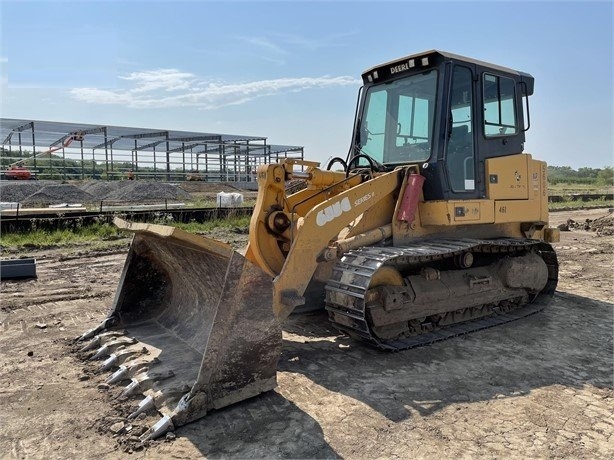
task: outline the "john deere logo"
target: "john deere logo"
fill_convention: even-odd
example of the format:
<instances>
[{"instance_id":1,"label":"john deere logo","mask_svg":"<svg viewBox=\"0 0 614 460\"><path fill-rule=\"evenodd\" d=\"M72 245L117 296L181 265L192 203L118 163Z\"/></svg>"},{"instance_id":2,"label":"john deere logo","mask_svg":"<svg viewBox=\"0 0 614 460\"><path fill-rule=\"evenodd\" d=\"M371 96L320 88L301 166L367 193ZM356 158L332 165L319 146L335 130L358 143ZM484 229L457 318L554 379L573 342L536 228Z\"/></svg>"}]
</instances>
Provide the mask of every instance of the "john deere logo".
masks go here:
<instances>
[{"instance_id":1,"label":"john deere logo","mask_svg":"<svg viewBox=\"0 0 614 460\"><path fill-rule=\"evenodd\" d=\"M350 211L352 205L347 197L342 200L333 204L318 212L316 219L317 226L323 226L330 222L334 219L338 217L344 212Z\"/></svg>"}]
</instances>

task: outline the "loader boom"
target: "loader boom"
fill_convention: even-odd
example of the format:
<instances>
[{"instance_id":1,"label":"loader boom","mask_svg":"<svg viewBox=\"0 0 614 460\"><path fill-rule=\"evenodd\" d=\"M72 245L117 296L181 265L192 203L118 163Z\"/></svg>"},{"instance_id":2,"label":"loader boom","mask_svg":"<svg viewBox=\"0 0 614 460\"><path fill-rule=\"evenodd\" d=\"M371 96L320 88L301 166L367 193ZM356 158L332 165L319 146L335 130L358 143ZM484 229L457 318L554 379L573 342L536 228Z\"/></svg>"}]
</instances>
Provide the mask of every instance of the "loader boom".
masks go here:
<instances>
[{"instance_id":1,"label":"loader boom","mask_svg":"<svg viewBox=\"0 0 614 460\"><path fill-rule=\"evenodd\" d=\"M280 175L285 179L293 175L293 162L283 162L273 167L263 166L258 169L259 195L250 225L250 242L248 258L252 257L252 261L270 269L279 265L275 258L283 257L282 250L270 250L285 243L290 247L284 258L282 267L274 273L273 311L280 320L287 318L296 306L305 304L304 293L325 251L331 242L336 240L342 229L399 188L404 170L394 170L365 181L361 175L356 175L333 182L340 174L313 168L307 174L307 180L311 183L311 177L331 178L332 186L311 189L311 196L302 199L313 202L304 215L299 215L283 193L272 186ZM261 241L267 241L265 247L261 247ZM333 189L340 192L333 195ZM266 196L272 192L273 198ZM276 220L283 225L275 225ZM329 183L322 179L320 183Z\"/></svg>"}]
</instances>

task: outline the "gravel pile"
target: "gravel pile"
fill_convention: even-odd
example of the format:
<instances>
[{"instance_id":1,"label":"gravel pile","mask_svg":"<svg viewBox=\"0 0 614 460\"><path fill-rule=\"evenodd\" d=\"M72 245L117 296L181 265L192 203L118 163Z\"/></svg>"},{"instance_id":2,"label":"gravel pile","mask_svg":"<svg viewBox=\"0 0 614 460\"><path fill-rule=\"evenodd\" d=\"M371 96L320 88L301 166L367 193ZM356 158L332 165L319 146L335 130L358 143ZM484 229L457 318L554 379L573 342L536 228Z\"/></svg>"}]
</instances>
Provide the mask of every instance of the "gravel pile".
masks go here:
<instances>
[{"instance_id":1,"label":"gravel pile","mask_svg":"<svg viewBox=\"0 0 614 460\"><path fill-rule=\"evenodd\" d=\"M38 191L30 195L21 201L22 204L33 205L43 205L67 203L67 204L86 203L91 203L96 201L92 195L73 185L67 184L61 184L59 185L49 185L42 188Z\"/></svg>"},{"instance_id":2,"label":"gravel pile","mask_svg":"<svg viewBox=\"0 0 614 460\"><path fill-rule=\"evenodd\" d=\"M101 201L105 199L108 195L118 190L127 185L130 185L130 182L126 181L89 181L80 185L79 188L93 196L97 201Z\"/></svg>"},{"instance_id":3,"label":"gravel pile","mask_svg":"<svg viewBox=\"0 0 614 460\"><path fill-rule=\"evenodd\" d=\"M44 187L46 184L36 181L16 181L14 182L6 182L0 184L0 201L7 202L20 202L29 196L35 193Z\"/></svg>"},{"instance_id":4,"label":"gravel pile","mask_svg":"<svg viewBox=\"0 0 614 460\"><path fill-rule=\"evenodd\" d=\"M130 202L152 200L168 199L177 200L190 199L190 194L173 184L151 181L153 182L143 181L124 181L124 185L106 195L104 199L108 201L126 201Z\"/></svg>"}]
</instances>

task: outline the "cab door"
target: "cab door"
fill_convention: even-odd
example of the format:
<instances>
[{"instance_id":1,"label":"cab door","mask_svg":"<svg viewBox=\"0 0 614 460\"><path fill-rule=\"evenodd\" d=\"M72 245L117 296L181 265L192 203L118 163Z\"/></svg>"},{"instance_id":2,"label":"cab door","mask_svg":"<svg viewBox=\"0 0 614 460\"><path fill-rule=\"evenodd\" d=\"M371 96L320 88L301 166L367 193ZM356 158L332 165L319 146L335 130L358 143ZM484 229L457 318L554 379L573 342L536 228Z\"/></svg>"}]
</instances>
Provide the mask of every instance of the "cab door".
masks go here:
<instances>
[{"instance_id":1,"label":"cab door","mask_svg":"<svg viewBox=\"0 0 614 460\"><path fill-rule=\"evenodd\" d=\"M477 180L476 175L477 166L476 107L475 83L474 79L475 71L470 65L455 64L452 69L452 75L450 81L450 89L448 103L444 156L448 190L448 194L457 199L475 198L479 196L478 185L481 181Z\"/></svg>"}]
</instances>

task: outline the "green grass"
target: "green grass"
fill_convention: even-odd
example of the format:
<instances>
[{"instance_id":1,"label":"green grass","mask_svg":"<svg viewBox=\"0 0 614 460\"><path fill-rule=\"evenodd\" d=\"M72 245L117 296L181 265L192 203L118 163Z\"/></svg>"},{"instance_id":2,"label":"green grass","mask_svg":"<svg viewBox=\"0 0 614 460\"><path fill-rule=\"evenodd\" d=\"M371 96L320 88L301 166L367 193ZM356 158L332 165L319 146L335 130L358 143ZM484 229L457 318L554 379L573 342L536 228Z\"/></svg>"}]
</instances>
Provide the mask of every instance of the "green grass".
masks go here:
<instances>
[{"instance_id":1,"label":"green grass","mask_svg":"<svg viewBox=\"0 0 614 460\"><path fill-rule=\"evenodd\" d=\"M227 219L218 219L200 223L196 222L184 223L171 223L171 225L191 233L206 233L218 228L227 229L232 229L237 228L246 229L249 227L250 217L231 217Z\"/></svg>"},{"instance_id":2,"label":"green grass","mask_svg":"<svg viewBox=\"0 0 614 460\"><path fill-rule=\"evenodd\" d=\"M4 249L37 249L78 245L87 243L96 246L110 246L120 244L118 240L123 240L130 237L131 233L121 230L110 224L94 224L87 226L81 226L74 229L68 229L48 231L40 229L26 232L5 233L0 236L0 246ZM249 226L250 217L233 217L223 220L214 220L201 223L196 222L186 223L162 222L156 223L172 225L192 233L207 233L219 228L231 230L238 228L245 232Z\"/></svg>"},{"instance_id":3,"label":"green grass","mask_svg":"<svg viewBox=\"0 0 614 460\"><path fill-rule=\"evenodd\" d=\"M581 201L580 200L576 201L568 200L560 202L553 203L549 203L548 207L550 211L565 210L574 210L592 208L609 208L614 207L614 201L610 200L600 199L599 200Z\"/></svg>"},{"instance_id":4,"label":"green grass","mask_svg":"<svg viewBox=\"0 0 614 460\"><path fill-rule=\"evenodd\" d=\"M96 247L107 247L124 244L130 236L130 232L125 232L110 224L94 224L87 226L81 226L74 229L54 230L56 231L35 230L27 232L5 233L0 236L0 245L3 250L39 249L74 246L86 244ZM187 223L167 222L160 221L156 223L172 225L188 232L198 234L206 234L215 230L224 229L232 231L239 229L241 233L248 232L250 217L231 217L223 220L213 220L202 223L194 222ZM550 211L605 207L614 207L614 202L610 200L593 200L588 202L576 201L565 201L558 203L549 203Z\"/></svg>"},{"instance_id":5,"label":"green grass","mask_svg":"<svg viewBox=\"0 0 614 460\"><path fill-rule=\"evenodd\" d=\"M551 195L566 195L576 193L589 194L612 193L612 187L596 185L597 184L586 184L564 183L558 183L554 184L550 183L548 185L548 193Z\"/></svg>"},{"instance_id":6,"label":"green grass","mask_svg":"<svg viewBox=\"0 0 614 460\"><path fill-rule=\"evenodd\" d=\"M41 248L71 245L94 242L105 242L114 241L128 236L128 233L122 231L110 224L93 224L95 225L78 227L74 229L66 229L50 231L40 229L26 232L6 233L2 234L0 238L0 242L3 248Z\"/></svg>"}]
</instances>

